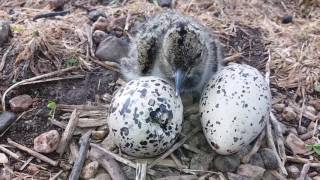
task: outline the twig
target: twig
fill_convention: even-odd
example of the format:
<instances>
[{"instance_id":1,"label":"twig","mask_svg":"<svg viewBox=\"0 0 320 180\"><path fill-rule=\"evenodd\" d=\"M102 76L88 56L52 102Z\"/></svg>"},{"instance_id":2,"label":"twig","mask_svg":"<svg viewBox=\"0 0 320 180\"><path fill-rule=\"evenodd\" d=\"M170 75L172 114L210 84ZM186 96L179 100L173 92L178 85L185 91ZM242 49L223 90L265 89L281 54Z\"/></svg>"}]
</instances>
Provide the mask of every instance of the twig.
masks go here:
<instances>
[{"instance_id":1,"label":"twig","mask_svg":"<svg viewBox=\"0 0 320 180\"><path fill-rule=\"evenodd\" d=\"M296 157L288 156L286 157L287 161L298 163L304 163L302 164L308 163L311 161L308 159L303 158L299 157Z\"/></svg>"},{"instance_id":2,"label":"twig","mask_svg":"<svg viewBox=\"0 0 320 180\"><path fill-rule=\"evenodd\" d=\"M128 11L128 14L126 18L125 24L124 31L128 31L130 26L130 23L131 15Z\"/></svg>"},{"instance_id":3,"label":"twig","mask_svg":"<svg viewBox=\"0 0 320 180\"><path fill-rule=\"evenodd\" d=\"M54 180L58 178L63 172L63 170L60 170L59 172L54 175L54 176L49 179L50 180Z\"/></svg>"},{"instance_id":4,"label":"twig","mask_svg":"<svg viewBox=\"0 0 320 180\"><path fill-rule=\"evenodd\" d=\"M147 169L147 163L145 162L143 163L137 163L136 173L136 177L135 180L144 180L146 179Z\"/></svg>"},{"instance_id":5,"label":"twig","mask_svg":"<svg viewBox=\"0 0 320 180\"><path fill-rule=\"evenodd\" d=\"M5 65L5 62L8 55L12 48L15 46L16 42L15 42L11 44L8 48L3 55L1 59L0 66L0 73L2 71Z\"/></svg>"},{"instance_id":6,"label":"twig","mask_svg":"<svg viewBox=\"0 0 320 180\"><path fill-rule=\"evenodd\" d=\"M197 128L196 128L187 135L181 140L174 145L166 152L158 158L151 163L148 167L149 169L156 165L159 161L167 157L173 152L185 143L185 141L189 139L192 136L197 133L200 129L198 126Z\"/></svg>"},{"instance_id":7,"label":"twig","mask_svg":"<svg viewBox=\"0 0 320 180\"><path fill-rule=\"evenodd\" d=\"M188 168L184 166L176 156L172 153L173 154L170 154L171 159L173 160L176 165L177 168L179 169Z\"/></svg>"},{"instance_id":8,"label":"twig","mask_svg":"<svg viewBox=\"0 0 320 180\"><path fill-rule=\"evenodd\" d=\"M73 164L76 160L79 155L79 149L77 145L74 141L72 141L69 146L70 151L69 162L71 164Z\"/></svg>"},{"instance_id":9,"label":"twig","mask_svg":"<svg viewBox=\"0 0 320 180\"><path fill-rule=\"evenodd\" d=\"M278 152L280 157L282 160L282 164L285 165L286 160L286 156L284 143L283 138L284 140L282 133L281 127L278 120L277 120L275 116L271 111L270 116L270 120L274 128L275 135L276 139Z\"/></svg>"},{"instance_id":10,"label":"twig","mask_svg":"<svg viewBox=\"0 0 320 180\"><path fill-rule=\"evenodd\" d=\"M70 117L70 119L65 130L62 135L59 145L58 149L56 150L60 155L61 157L64 152L73 135L74 132L79 119L79 114L77 110L75 108Z\"/></svg>"},{"instance_id":11,"label":"twig","mask_svg":"<svg viewBox=\"0 0 320 180\"><path fill-rule=\"evenodd\" d=\"M58 16L63 16L71 12L68 10L67 11L51 12L41 14L37 15L33 18L33 22L34 21L41 18L48 18Z\"/></svg>"},{"instance_id":12,"label":"twig","mask_svg":"<svg viewBox=\"0 0 320 180\"><path fill-rule=\"evenodd\" d=\"M171 8L174 9L175 9L176 1L177 0L172 0L171 3Z\"/></svg>"},{"instance_id":13,"label":"twig","mask_svg":"<svg viewBox=\"0 0 320 180\"><path fill-rule=\"evenodd\" d=\"M90 142L90 146L95 148L106 154L107 154L116 160L131 167L136 169L137 167L135 163L120 156L99 146L95 144L91 143ZM151 175L155 175L156 172L154 170L150 169L149 168L147 173Z\"/></svg>"},{"instance_id":14,"label":"twig","mask_svg":"<svg viewBox=\"0 0 320 180\"><path fill-rule=\"evenodd\" d=\"M21 171L25 170L23 169L35 158L32 156L30 157L29 157L27 161L26 160L22 166L21 166L19 170Z\"/></svg>"},{"instance_id":15,"label":"twig","mask_svg":"<svg viewBox=\"0 0 320 180\"><path fill-rule=\"evenodd\" d=\"M79 67L71 67L69 68L68 68L52 72L38 76L23 80L11 86L3 93L1 102L3 110L4 112L5 110L5 100L6 96L8 93L9 92L13 89L19 86L24 83L38 80L44 78L50 77L55 75L63 73L77 69Z\"/></svg>"},{"instance_id":16,"label":"twig","mask_svg":"<svg viewBox=\"0 0 320 180\"><path fill-rule=\"evenodd\" d=\"M91 57L95 57L95 54L93 48L93 40L92 36L93 32L92 34L93 30L93 27L92 27L87 24L85 26L86 34L88 42L89 48L89 52L91 55Z\"/></svg>"},{"instance_id":17,"label":"twig","mask_svg":"<svg viewBox=\"0 0 320 180\"><path fill-rule=\"evenodd\" d=\"M24 85L35 84L48 82L55 81L67 80L74 79L80 79L85 77L85 75L76 75L67 77L59 78L61 77L47 79L43 80L28 82L22 84L20 85Z\"/></svg>"},{"instance_id":18,"label":"twig","mask_svg":"<svg viewBox=\"0 0 320 180\"><path fill-rule=\"evenodd\" d=\"M187 144L183 144L183 146L185 149L198 154L207 154L201 150L197 148Z\"/></svg>"},{"instance_id":19,"label":"twig","mask_svg":"<svg viewBox=\"0 0 320 180\"><path fill-rule=\"evenodd\" d=\"M241 161L246 164L247 163L248 163L253 155L257 153L260 147L265 136L265 131L262 131L258 138L257 139L253 147L249 153L244 156L243 157Z\"/></svg>"},{"instance_id":20,"label":"twig","mask_svg":"<svg viewBox=\"0 0 320 180\"><path fill-rule=\"evenodd\" d=\"M17 160L21 159L19 158L21 157L17 154L9 150L2 145L0 145L0 150L5 153Z\"/></svg>"},{"instance_id":21,"label":"twig","mask_svg":"<svg viewBox=\"0 0 320 180\"><path fill-rule=\"evenodd\" d=\"M89 131L83 135L80 139L80 144L79 155L75 162L69 177L69 180L78 180L80 176L81 171L87 156L88 148L89 150L90 141L91 131Z\"/></svg>"},{"instance_id":22,"label":"twig","mask_svg":"<svg viewBox=\"0 0 320 180\"><path fill-rule=\"evenodd\" d=\"M305 180L307 174L310 168L310 164L308 162L306 165L305 163L302 169L299 177L299 178L296 179L298 180Z\"/></svg>"},{"instance_id":23,"label":"twig","mask_svg":"<svg viewBox=\"0 0 320 180\"><path fill-rule=\"evenodd\" d=\"M8 138L7 140L9 144L21 150L26 152L35 157L43 161L48 163L53 166L57 166L58 164L58 162L51 159L43 155L28 148L15 142Z\"/></svg>"},{"instance_id":24,"label":"twig","mask_svg":"<svg viewBox=\"0 0 320 180\"><path fill-rule=\"evenodd\" d=\"M91 60L92 61L97 64L109 70L115 71L116 72L120 72L120 70L103 62L95 59L96 58L90 58Z\"/></svg>"}]
</instances>

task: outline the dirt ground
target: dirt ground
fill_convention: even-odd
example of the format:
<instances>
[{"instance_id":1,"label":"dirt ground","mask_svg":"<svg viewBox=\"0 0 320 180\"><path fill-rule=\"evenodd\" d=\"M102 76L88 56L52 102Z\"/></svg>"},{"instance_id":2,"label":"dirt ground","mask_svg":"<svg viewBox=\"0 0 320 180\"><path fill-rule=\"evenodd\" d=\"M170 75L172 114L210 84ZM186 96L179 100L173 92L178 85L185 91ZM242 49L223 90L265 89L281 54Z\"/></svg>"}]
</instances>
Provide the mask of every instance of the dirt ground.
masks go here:
<instances>
[{"instance_id":1,"label":"dirt ground","mask_svg":"<svg viewBox=\"0 0 320 180\"><path fill-rule=\"evenodd\" d=\"M56 74L63 79L18 86L6 94L5 107L0 107L0 111L5 109L10 111L9 100L14 97L23 94L29 94L33 99L32 107L24 112L16 113L20 120L14 123L0 139L0 144L8 145L7 138L32 149L33 145L33 139L42 133L55 129L61 134L64 129L55 125L50 121L49 112L47 105L49 101L55 101L58 105L85 105L96 106L109 103L103 99L105 94L112 95L116 89L122 85L121 76L116 70L116 66L107 62L102 66L99 59L93 57L97 46L92 40L92 33L96 30L101 30L112 35L129 37L135 34L135 23L165 8L156 4L142 0L114 1L108 5L102 3L107 1L90 1L74 0L68 1L59 9L54 11L68 10L67 15L32 20L37 15L47 12L53 12L53 6L48 4L49 1L39 0L16 1L0 0L0 19L11 21L11 27L12 35L7 43L0 47L0 56L5 66L0 72L0 97L3 97L6 90L16 83L30 78L72 67L77 67L65 73ZM266 1L248 0L244 1L236 0L221 0L214 2L203 0L175 0L174 9L196 18L211 29L223 44L226 61L248 64L256 68L264 75L269 70L272 95L273 112L284 133L278 138L276 125L272 126L274 137L271 135L277 147L277 151L285 168L289 165L296 165L302 174L304 165L310 163L319 163L319 155L315 149L304 154L295 154L293 149L286 144L287 135L295 129L298 137L302 139L305 144L319 145L318 132L318 124L320 105L320 90L316 89L320 86L320 2L316 0ZM56 152L45 155L55 160L65 162L54 168L46 163L35 159L31 162L45 168L35 172L29 168L19 171L23 163L9 157L9 168L15 176L24 179L48 179L61 170L65 171L60 179L65 179L73 164L68 164L68 152L61 157ZM95 22L89 19L88 13L93 10L106 12L107 20ZM55 118L67 124L67 119L62 117L70 113L70 109L58 108L55 113ZM217 173L215 169L208 169L209 174L206 178L221 179L228 175ZM314 165L304 176L315 177L320 174L318 166ZM171 168L169 174L177 176L191 174ZM288 179L280 167L274 177ZM10 147L13 151L21 153L24 161L31 155ZM77 59L77 65L69 65L72 58ZM309 138L301 138L301 135L313 132ZM289 16L293 18L289 23L282 22ZM178 154L187 150L180 148L175 154L181 158ZM166 175L167 169L160 169L156 170ZM291 113L294 118L287 119L287 113ZM73 141L77 141L80 136L76 134ZM285 148L284 156L279 147ZM72 76L77 76L80 78L66 79ZM190 160L195 155L189 153ZM202 177L204 172L195 175ZM267 61L271 67L266 68ZM306 130L301 132L301 126ZM132 170L126 170L129 175ZM266 139L271 138L266 135Z\"/></svg>"}]
</instances>

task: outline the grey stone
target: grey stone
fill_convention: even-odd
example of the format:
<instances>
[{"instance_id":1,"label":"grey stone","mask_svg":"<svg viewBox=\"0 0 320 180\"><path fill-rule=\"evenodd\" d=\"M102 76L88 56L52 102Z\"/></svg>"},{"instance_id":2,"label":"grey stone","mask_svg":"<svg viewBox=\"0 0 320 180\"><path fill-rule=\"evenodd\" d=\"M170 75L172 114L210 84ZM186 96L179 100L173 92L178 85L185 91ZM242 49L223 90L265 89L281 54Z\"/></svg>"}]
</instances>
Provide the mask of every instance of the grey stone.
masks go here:
<instances>
[{"instance_id":1,"label":"grey stone","mask_svg":"<svg viewBox=\"0 0 320 180\"><path fill-rule=\"evenodd\" d=\"M231 180L252 180L254 179L246 176L242 176L237 174L231 173L227 173L228 179Z\"/></svg>"},{"instance_id":2,"label":"grey stone","mask_svg":"<svg viewBox=\"0 0 320 180\"><path fill-rule=\"evenodd\" d=\"M109 174L105 173L102 173L95 176L97 177L94 178L89 179L91 180L112 180Z\"/></svg>"},{"instance_id":3,"label":"grey stone","mask_svg":"<svg viewBox=\"0 0 320 180\"><path fill-rule=\"evenodd\" d=\"M100 17L106 17L106 14L104 12L97 10L92 10L94 11L90 11L88 14L89 19L93 21L95 21Z\"/></svg>"},{"instance_id":4,"label":"grey stone","mask_svg":"<svg viewBox=\"0 0 320 180\"><path fill-rule=\"evenodd\" d=\"M8 159L6 155L4 153L0 153L0 164L4 164L8 163Z\"/></svg>"},{"instance_id":5,"label":"grey stone","mask_svg":"<svg viewBox=\"0 0 320 180\"><path fill-rule=\"evenodd\" d=\"M0 47L5 43L7 42L11 33L10 27L10 23L8 21L0 20Z\"/></svg>"},{"instance_id":6,"label":"grey stone","mask_svg":"<svg viewBox=\"0 0 320 180\"><path fill-rule=\"evenodd\" d=\"M89 163L84 166L81 173L80 177L84 179L89 179L95 177L95 176L97 173L99 167L99 163L97 161L93 161Z\"/></svg>"},{"instance_id":7,"label":"grey stone","mask_svg":"<svg viewBox=\"0 0 320 180\"><path fill-rule=\"evenodd\" d=\"M307 133L307 128L303 126L299 126L301 127L298 127L297 131L299 135Z\"/></svg>"},{"instance_id":8,"label":"grey stone","mask_svg":"<svg viewBox=\"0 0 320 180\"><path fill-rule=\"evenodd\" d=\"M218 155L214 160L214 167L218 170L222 172L235 172L238 168L240 164L240 157L238 155L234 155L224 156Z\"/></svg>"},{"instance_id":9,"label":"grey stone","mask_svg":"<svg viewBox=\"0 0 320 180\"><path fill-rule=\"evenodd\" d=\"M16 115L15 114L11 112L5 111L6 112L2 112L0 115L0 134L9 127L9 125L13 123L16 119Z\"/></svg>"},{"instance_id":10,"label":"grey stone","mask_svg":"<svg viewBox=\"0 0 320 180\"><path fill-rule=\"evenodd\" d=\"M272 150L268 148L263 148L265 149L261 149L260 152L262 158L264 163L265 168L268 169L273 170L277 170L279 168L277 160L276 155Z\"/></svg>"},{"instance_id":11,"label":"grey stone","mask_svg":"<svg viewBox=\"0 0 320 180\"><path fill-rule=\"evenodd\" d=\"M171 6L171 4L172 0L158 0L158 2L159 6L163 7L167 7L170 8Z\"/></svg>"},{"instance_id":12,"label":"grey stone","mask_svg":"<svg viewBox=\"0 0 320 180\"><path fill-rule=\"evenodd\" d=\"M257 179L261 179L263 177L265 170L266 169L256 166L255 166L248 164L243 164L241 165L240 165L237 171L237 174L244 176L253 177L251 178Z\"/></svg>"},{"instance_id":13,"label":"grey stone","mask_svg":"<svg viewBox=\"0 0 320 180\"><path fill-rule=\"evenodd\" d=\"M264 168L264 162L262 158L260 153L257 153L253 155L252 156L249 162L252 166L253 165L258 166Z\"/></svg>"},{"instance_id":14,"label":"grey stone","mask_svg":"<svg viewBox=\"0 0 320 180\"><path fill-rule=\"evenodd\" d=\"M200 170L207 171L209 168L210 164L212 161L214 157L214 155L208 154L197 154L193 156L190 163L190 169Z\"/></svg>"},{"instance_id":15,"label":"grey stone","mask_svg":"<svg viewBox=\"0 0 320 180\"><path fill-rule=\"evenodd\" d=\"M95 30L93 34L93 38L92 36L94 43L98 44L108 37L108 34L103 31L99 30Z\"/></svg>"},{"instance_id":16,"label":"grey stone","mask_svg":"<svg viewBox=\"0 0 320 180\"><path fill-rule=\"evenodd\" d=\"M262 180L274 180L279 179L269 171L265 171L263 175L263 176Z\"/></svg>"},{"instance_id":17,"label":"grey stone","mask_svg":"<svg viewBox=\"0 0 320 180\"><path fill-rule=\"evenodd\" d=\"M291 178L295 179L299 177L300 173L300 172L299 168L294 165L289 165L291 166L287 166L286 169L288 173L288 176Z\"/></svg>"},{"instance_id":18,"label":"grey stone","mask_svg":"<svg viewBox=\"0 0 320 180\"><path fill-rule=\"evenodd\" d=\"M100 60L104 60L108 61L117 62L119 63L121 58L127 56L129 45L128 41L124 38L120 38L113 36L108 36L107 38L100 42L100 43L96 51L96 57L100 59Z\"/></svg>"}]
</instances>

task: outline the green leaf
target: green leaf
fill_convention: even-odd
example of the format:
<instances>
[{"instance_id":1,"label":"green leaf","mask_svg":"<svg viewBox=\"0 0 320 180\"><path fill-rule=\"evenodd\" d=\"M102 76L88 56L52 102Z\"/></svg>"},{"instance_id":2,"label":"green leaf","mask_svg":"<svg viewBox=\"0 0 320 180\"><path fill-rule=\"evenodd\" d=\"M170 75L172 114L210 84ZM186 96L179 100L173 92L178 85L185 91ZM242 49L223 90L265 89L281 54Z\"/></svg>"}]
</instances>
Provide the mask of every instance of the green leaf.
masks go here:
<instances>
[{"instance_id":1,"label":"green leaf","mask_svg":"<svg viewBox=\"0 0 320 180\"><path fill-rule=\"evenodd\" d=\"M318 144L316 145L314 145L313 148L316 153L316 154L320 155L320 145Z\"/></svg>"},{"instance_id":2,"label":"green leaf","mask_svg":"<svg viewBox=\"0 0 320 180\"><path fill-rule=\"evenodd\" d=\"M49 101L47 105L48 108L52 110L55 110L57 106L57 104L53 101Z\"/></svg>"},{"instance_id":3,"label":"green leaf","mask_svg":"<svg viewBox=\"0 0 320 180\"><path fill-rule=\"evenodd\" d=\"M78 59L74 58L76 57L72 57L68 59L67 62L67 66L69 67L78 65L79 62Z\"/></svg>"},{"instance_id":4,"label":"green leaf","mask_svg":"<svg viewBox=\"0 0 320 180\"><path fill-rule=\"evenodd\" d=\"M306 147L308 151L312 151L313 149L313 145L309 144L307 144Z\"/></svg>"},{"instance_id":5,"label":"green leaf","mask_svg":"<svg viewBox=\"0 0 320 180\"><path fill-rule=\"evenodd\" d=\"M314 90L319 93L320 93L320 84L319 84L315 85L315 86Z\"/></svg>"}]
</instances>

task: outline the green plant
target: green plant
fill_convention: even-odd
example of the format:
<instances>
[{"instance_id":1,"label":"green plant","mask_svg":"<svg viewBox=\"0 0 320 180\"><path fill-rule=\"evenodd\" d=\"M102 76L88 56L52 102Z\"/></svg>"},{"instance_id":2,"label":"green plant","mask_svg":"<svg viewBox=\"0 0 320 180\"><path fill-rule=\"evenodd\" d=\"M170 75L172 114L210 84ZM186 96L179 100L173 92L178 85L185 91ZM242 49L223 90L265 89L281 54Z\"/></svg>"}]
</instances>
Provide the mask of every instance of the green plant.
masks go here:
<instances>
[{"instance_id":1,"label":"green plant","mask_svg":"<svg viewBox=\"0 0 320 180\"><path fill-rule=\"evenodd\" d=\"M47 105L47 109L48 107L50 109L50 113L49 111L48 115L50 119L54 119L54 117L57 105L56 102L52 101L49 101Z\"/></svg>"},{"instance_id":2,"label":"green plant","mask_svg":"<svg viewBox=\"0 0 320 180\"><path fill-rule=\"evenodd\" d=\"M320 93L320 84L316 84L314 88L315 91L319 93Z\"/></svg>"},{"instance_id":3,"label":"green plant","mask_svg":"<svg viewBox=\"0 0 320 180\"><path fill-rule=\"evenodd\" d=\"M317 154L320 155L320 144L310 144L306 145L306 147L309 151L313 151Z\"/></svg>"},{"instance_id":4,"label":"green plant","mask_svg":"<svg viewBox=\"0 0 320 180\"><path fill-rule=\"evenodd\" d=\"M78 59L77 59L74 57L70 57L67 61L67 67L75 66L78 65L79 62Z\"/></svg>"}]
</instances>

